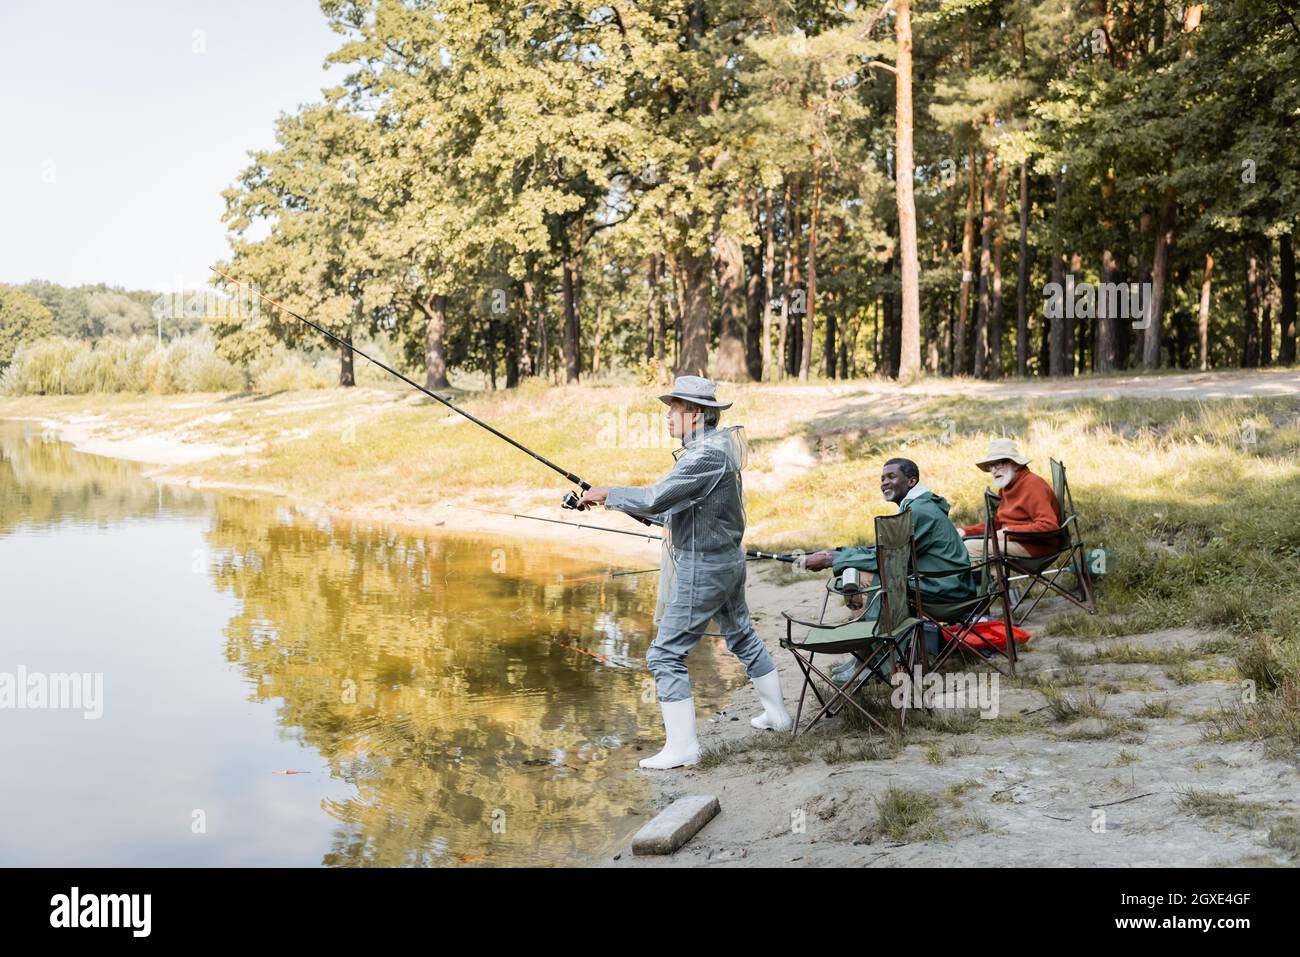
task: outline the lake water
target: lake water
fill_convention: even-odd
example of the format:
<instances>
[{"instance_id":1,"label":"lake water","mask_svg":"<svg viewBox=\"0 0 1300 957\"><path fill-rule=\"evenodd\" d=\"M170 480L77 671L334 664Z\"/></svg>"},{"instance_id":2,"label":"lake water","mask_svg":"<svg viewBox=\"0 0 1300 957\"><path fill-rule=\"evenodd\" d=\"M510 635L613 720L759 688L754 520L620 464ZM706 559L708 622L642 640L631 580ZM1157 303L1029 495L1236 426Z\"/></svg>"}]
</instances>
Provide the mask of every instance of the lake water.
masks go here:
<instances>
[{"instance_id":1,"label":"lake water","mask_svg":"<svg viewBox=\"0 0 1300 957\"><path fill-rule=\"evenodd\" d=\"M635 762L662 746L659 710L642 658L651 637L656 574L610 578L611 564L589 550L521 541L451 537L344 522L279 499L201 493L151 482L134 464L78 453L29 424L0 421L0 760L0 865L314 865L463 866L576 864L605 857L649 818L649 785ZM719 639L706 639L692 655L691 671L702 715L746 679Z\"/></svg>"}]
</instances>

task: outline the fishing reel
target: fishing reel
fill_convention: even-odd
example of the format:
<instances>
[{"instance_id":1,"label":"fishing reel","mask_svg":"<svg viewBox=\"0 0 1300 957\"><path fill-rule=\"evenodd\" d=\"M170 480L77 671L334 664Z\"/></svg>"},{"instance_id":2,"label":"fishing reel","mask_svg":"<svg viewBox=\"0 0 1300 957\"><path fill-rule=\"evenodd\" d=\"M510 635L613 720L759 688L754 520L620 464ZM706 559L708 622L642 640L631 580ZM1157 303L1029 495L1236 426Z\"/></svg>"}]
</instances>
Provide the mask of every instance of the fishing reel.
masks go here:
<instances>
[{"instance_id":1,"label":"fishing reel","mask_svg":"<svg viewBox=\"0 0 1300 957\"><path fill-rule=\"evenodd\" d=\"M562 500L562 508L573 510L583 510L580 506L580 498L576 492L571 490L565 494Z\"/></svg>"}]
</instances>

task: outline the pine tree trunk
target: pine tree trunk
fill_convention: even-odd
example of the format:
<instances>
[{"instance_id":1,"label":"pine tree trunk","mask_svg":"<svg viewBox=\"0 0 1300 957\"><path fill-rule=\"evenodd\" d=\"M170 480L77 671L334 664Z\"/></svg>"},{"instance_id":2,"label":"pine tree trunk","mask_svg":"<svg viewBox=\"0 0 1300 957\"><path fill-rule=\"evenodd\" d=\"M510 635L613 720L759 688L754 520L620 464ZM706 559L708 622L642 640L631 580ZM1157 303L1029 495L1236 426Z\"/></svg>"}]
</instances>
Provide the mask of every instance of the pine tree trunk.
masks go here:
<instances>
[{"instance_id":1,"label":"pine tree trunk","mask_svg":"<svg viewBox=\"0 0 1300 957\"><path fill-rule=\"evenodd\" d=\"M1296 261L1292 235L1284 232L1280 238L1279 258L1280 262L1280 318L1279 363L1287 365L1295 364L1296 359L1297 313L1297 290Z\"/></svg>"},{"instance_id":2,"label":"pine tree trunk","mask_svg":"<svg viewBox=\"0 0 1300 957\"><path fill-rule=\"evenodd\" d=\"M519 322L517 316L512 313L505 322L506 337L505 344L506 389L510 389L518 386L520 378L519 344L518 330Z\"/></svg>"},{"instance_id":3,"label":"pine tree trunk","mask_svg":"<svg viewBox=\"0 0 1300 957\"><path fill-rule=\"evenodd\" d=\"M1003 225L1006 197L1006 190L1009 168L1004 164L999 171L994 213L993 238L992 300L989 327L989 356L988 373L990 378L998 379L1002 377L1003 317Z\"/></svg>"},{"instance_id":4,"label":"pine tree trunk","mask_svg":"<svg viewBox=\"0 0 1300 957\"><path fill-rule=\"evenodd\" d=\"M1167 280L1169 252L1172 244L1177 195L1173 187L1167 187L1157 235L1153 260L1152 291L1147 325L1143 337L1143 366L1149 369L1159 368L1161 361L1161 344L1164 304Z\"/></svg>"},{"instance_id":5,"label":"pine tree trunk","mask_svg":"<svg viewBox=\"0 0 1300 957\"><path fill-rule=\"evenodd\" d=\"M837 325L835 316L826 308L825 313L823 351L821 367L821 373L828 378L835 378L837 346Z\"/></svg>"},{"instance_id":6,"label":"pine tree trunk","mask_svg":"<svg viewBox=\"0 0 1300 957\"><path fill-rule=\"evenodd\" d=\"M358 291L353 294L353 301L349 324L341 338L346 345L339 345L340 357L340 364L339 387L355 387L354 358L354 353L351 347L353 340L353 332L361 323L363 315L363 301L362 294Z\"/></svg>"},{"instance_id":7,"label":"pine tree trunk","mask_svg":"<svg viewBox=\"0 0 1300 957\"><path fill-rule=\"evenodd\" d=\"M763 373L762 350L764 291L763 251L761 245L753 244L745 247L744 261L746 265L746 313L747 321L745 337L746 357L748 375L751 380L761 381ZM757 194L753 194L754 200L750 207L750 217L757 233L761 226Z\"/></svg>"},{"instance_id":8,"label":"pine tree trunk","mask_svg":"<svg viewBox=\"0 0 1300 957\"><path fill-rule=\"evenodd\" d=\"M1029 203L1027 161L1022 161L1020 168L1020 195L1019 244L1017 285L1017 336L1016 340L1017 362L1017 374L1022 377L1027 377L1029 373L1028 361L1030 348L1028 324L1028 297L1030 277L1028 235L1028 207Z\"/></svg>"},{"instance_id":9,"label":"pine tree trunk","mask_svg":"<svg viewBox=\"0 0 1300 957\"><path fill-rule=\"evenodd\" d=\"M772 362L771 345L771 308L774 290L773 276L775 251L772 199L772 192L769 188L764 190L765 214L765 237L763 261L763 306L761 328L761 381L770 381L775 378ZM784 343L784 328L781 335Z\"/></svg>"},{"instance_id":10,"label":"pine tree trunk","mask_svg":"<svg viewBox=\"0 0 1300 957\"><path fill-rule=\"evenodd\" d=\"M790 284L787 288L794 299L791 310L794 340L791 346L789 361L789 373L792 378L799 374L802 352L803 320L807 310L807 301L806 290L801 287L801 238L802 226L797 209L801 185L801 177L797 176L794 183L794 191L792 211L793 225L791 240L791 271Z\"/></svg>"},{"instance_id":11,"label":"pine tree trunk","mask_svg":"<svg viewBox=\"0 0 1300 957\"><path fill-rule=\"evenodd\" d=\"M648 259L647 278L646 349L645 355L647 360L652 360L655 356L656 332L656 302L658 261L656 255L652 254Z\"/></svg>"},{"instance_id":12,"label":"pine tree trunk","mask_svg":"<svg viewBox=\"0 0 1300 957\"><path fill-rule=\"evenodd\" d=\"M673 351L673 368L678 365L681 352L681 341L684 324L686 289L682 274L684 270L678 257L670 254L666 258L667 274L670 281L673 293L672 299Z\"/></svg>"},{"instance_id":13,"label":"pine tree trunk","mask_svg":"<svg viewBox=\"0 0 1300 957\"><path fill-rule=\"evenodd\" d=\"M816 281L817 229L822 193L822 173L820 157L820 144L815 141L813 150L814 164L814 175L812 204L810 212L810 229L808 247L808 278L806 310L799 377L801 381L807 382L811 371L811 359L815 325L816 291Z\"/></svg>"},{"instance_id":14,"label":"pine tree trunk","mask_svg":"<svg viewBox=\"0 0 1300 957\"><path fill-rule=\"evenodd\" d=\"M912 30L910 14L910 0L896 0L896 160L895 165L896 199L899 224L902 288L899 379L910 380L920 373L920 317L919 272L914 191L912 66Z\"/></svg>"},{"instance_id":15,"label":"pine tree trunk","mask_svg":"<svg viewBox=\"0 0 1300 957\"><path fill-rule=\"evenodd\" d=\"M1272 360L1272 302L1273 298L1271 268L1272 255L1271 240L1266 236L1261 237L1262 255L1260 285L1263 306L1261 326L1261 344L1260 363L1261 367L1268 367Z\"/></svg>"},{"instance_id":16,"label":"pine tree trunk","mask_svg":"<svg viewBox=\"0 0 1300 957\"><path fill-rule=\"evenodd\" d=\"M1067 298L1064 294L1065 288L1064 261L1060 248L1060 241L1058 237L1054 242L1051 264L1051 280L1062 293L1062 302L1059 315L1049 320L1049 376L1058 377L1065 375L1065 326L1069 322ZM1057 221L1057 234L1059 238L1063 187L1060 171L1053 173L1056 199L1055 208L1055 217Z\"/></svg>"},{"instance_id":17,"label":"pine tree trunk","mask_svg":"<svg viewBox=\"0 0 1300 957\"><path fill-rule=\"evenodd\" d=\"M1247 234L1244 244L1245 258L1245 334L1242 352L1242 366L1249 368L1257 367L1259 362L1259 298L1258 271L1258 254L1255 234Z\"/></svg>"},{"instance_id":18,"label":"pine tree trunk","mask_svg":"<svg viewBox=\"0 0 1300 957\"><path fill-rule=\"evenodd\" d=\"M941 373L940 340L942 321L942 298L932 297L932 308L928 324L925 345L926 359L925 363L927 372L933 376L937 376Z\"/></svg>"},{"instance_id":19,"label":"pine tree trunk","mask_svg":"<svg viewBox=\"0 0 1300 957\"><path fill-rule=\"evenodd\" d=\"M873 374L878 377L882 374L882 354L881 349L882 327L881 306L882 300L879 296L875 301L874 306L873 337Z\"/></svg>"},{"instance_id":20,"label":"pine tree trunk","mask_svg":"<svg viewBox=\"0 0 1300 957\"><path fill-rule=\"evenodd\" d=\"M1076 315L1075 319L1066 322L1064 327L1065 337L1066 374L1072 376L1081 367L1076 361L1076 355L1082 353L1086 333L1082 331L1085 318L1081 315ZM1070 269L1070 274L1072 278L1072 287L1077 289L1081 278L1082 262L1082 256L1076 252L1071 256ZM1076 322L1079 322L1080 334L1076 337Z\"/></svg>"},{"instance_id":21,"label":"pine tree trunk","mask_svg":"<svg viewBox=\"0 0 1300 957\"><path fill-rule=\"evenodd\" d=\"M711 262L708 254L698 254L686 247L682 252L683 280L685 291L685 303L683 308L680 351L676 375L708 376L708 347L711 312ZM743 346L741 356L743 363Z\"/></svg>"},{"instance_id":22,"label":"pine tree trunk","mask_svg":"<svg viewBox=\"0 0 1300 957\"><path fill-rule=\"evenodd\" d=\"M530 377L536 374L532 352L532 331L534 321L531 298L527 293L525 281L517 281L515 285L517 289L516 296L517 300L523 303L522 314L519 319L518 338L519 372L521 378Z\"/></svg>"},{"instance_id":23,"label":"pine tree trunk","mask_svg":"<svg viewBox=\"0 0 1300 957\"><path fill-rule=\"evenodd\" d=\"M727 232L722 232L715 223L715 246L719 293L720 333L716 358L716 377L723 381L744 381L749 379L744 338L745 326L745 308L743 252L739 237Z\"/></svg>"},{"instance_id":24,"label":"pine tree trunk","mask_svg":"<svg viewBox=\"0 0 1300 957\"><path fill-rule=\"evenodd\" d=\"M953 375L962 375L967 373L966 342L973 277L973 256L978 185L976 148L972 145L969 151L968 164L968 189L963 232L962 255L962 270L958 322L955 338Z\"/></svg>"},{"instance_id":25,"label":"pine tree trunk","mask_svg":"<svg viewBox=\"0 0 1300 957\"><path fill-rule=\"evenodd\" d=\"M566 383L573 384L579 382L580 364L580 328L577 310L576 269L576 260L566 231L562 241L562 287L564 326L563 347Z\"/></svg>"},{"instance_id":26,"label":"pine tree trunk","mask_svg":"<svg viewBox=\"0 0 1300 957\"><path fill-rule=\"evenodd\" d=\"M355 387L354 362L353 353L351 349L352 338L350 330L340 337L348 344L339 346L340 356L340 366L339 387Z\"/></svg>"},{"instance_id":27,"label":"pine tree trunk","mask_svg":"<svg viewBox=\"0 0 1300 957\"><path fill-rule=\"evenodd\" d=\"M779 323L778 361L777 366L779 370L775 378L782 379L788 376L790 367L788 335L789 325L789 312L791 293L792 255L791 247L795 211L792 201L790 181L787 177L784 196L785 224L783 246L782 304Z\"/></svg>"},{"instance_id":28,"label":"pine tree trunk","mask_svg":"<svg viewBox=\"0 0 1300 957\"><path fill-rule=\"evenodd\" d=\"M425 387L431 390L448 388L445 351L446 318L445 313L445 296L434 295L426 298L416 297L415 303L425 317L424 348L426 374Z\"/></svg>"},{"instance_id":29,"label":"pine tree trunk","mask_svg":"<svg viewBox=\"0 0 1300 957\"><path fill-rule=\"evenodd\" d=\"M1200 296L1198 323L1199 367L1200 371L1207 371L1209 367L1208 358L1208 324L1212 287L1211 287L1214 262L1212 254L1206 253L1204 273Z\"/></svg>"},{"instance_id":30,"label":"pine tree trunk","mask_svg":"<svg viewBox=\"0 0 1300 957\"><path fill-rule=\"evenodd\" d=\"M989 346L990 294L992 265L991 251L993 218L994 155L992 150L988 150L985 155L981 202L982 216L980 231L981 243L977 315L974 348L974 377L979 378L988 378Z\"/></svg>"},{"instance_id":31,"label":"pine tree trunk","mask_svg":"<svg viewBox=\"0 0 1300 957\"><path fill-rule=\"evenodd\" d=\"M1115 370L1116 329L1117 316L1110 315L1108 297L1100 289L1097 297L1096 322L1096 344L1094 350L1094 364L1097 372L1110 372ZM1103 249L1101 258L1100 281L1103 285L1115 283L1116 265L1111 249Z\"/></svg>"},{"instance_id":32,"label":"pine tree trunk","mask_svg":"<svg viewBox=\"0 0 1300 957\"><path fill-rule=\"evenodd\" d=\"M658 291L657 328L655 348L655 354L660 370L661 380L667 373L666 365L667 351L667 318L668 312L667 297L667 287L664 281L667 277L667 265L661 255L658 259L658 280L657 285Z\"/></svg>"}]
</instances>

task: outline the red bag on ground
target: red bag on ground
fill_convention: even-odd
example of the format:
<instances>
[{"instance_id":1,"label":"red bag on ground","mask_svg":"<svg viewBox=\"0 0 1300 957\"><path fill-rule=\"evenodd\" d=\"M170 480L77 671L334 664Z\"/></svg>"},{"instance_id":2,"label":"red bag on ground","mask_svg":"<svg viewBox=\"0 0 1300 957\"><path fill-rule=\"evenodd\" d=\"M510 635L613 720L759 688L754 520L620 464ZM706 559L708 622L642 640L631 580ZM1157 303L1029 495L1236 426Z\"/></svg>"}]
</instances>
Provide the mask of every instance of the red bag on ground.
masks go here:
<instances>
[{"instance_id":1,"label":"red bag on ground","mask_svg":"<svg viewBox=\"0 0 1300 957\"><path fill-rule=\"evenodd\" d=\"M985 621L973 624L969 632L960 639L962 643L973 650L979 650L986 647L1005 649L1006 641L1005 623L998 621ZM1012 634L1016 643L1025 643L1033 636L1025 630L1013 625ZM944 629L949 638L958 638L961 632L959 627L949 626Z\"/></svg>"}]
</instances>

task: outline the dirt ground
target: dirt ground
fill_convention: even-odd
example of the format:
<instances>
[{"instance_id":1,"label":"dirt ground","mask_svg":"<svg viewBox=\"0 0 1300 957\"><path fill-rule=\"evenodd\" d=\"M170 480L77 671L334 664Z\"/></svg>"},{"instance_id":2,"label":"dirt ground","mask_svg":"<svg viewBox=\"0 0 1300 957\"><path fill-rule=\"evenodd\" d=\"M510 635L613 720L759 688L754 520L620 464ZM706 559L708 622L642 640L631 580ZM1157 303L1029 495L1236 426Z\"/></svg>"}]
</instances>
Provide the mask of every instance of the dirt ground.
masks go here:
<instances>
[{"instance_id":1,"label":"dirt ground","mask_svg":"<svg viewBox=\"0 0 1300 957\"><path fill-rule=\"evenodd\" d=\"M645 773L655 780L656 809L688 794L717 794L722 813L672 857L635 857L625 850L609 864L616 867L801 866L1214 866L1289 865L1292 858L1268 843L1271 826L1297 810L1300 776L1295 765L1267 758L1259 745L1207 743L1199 716L1241 697L1240 686L1226 679L1177 683L1163 664L1076 664L1091 688L1120 685L1120 691L1097 695L1102 716L1057 722L1035 680L1066 681L1061 656L1091 657L1103 645L1161 650L1198 648L1213 635L1185 628L1098 642L1052 637L1049 612L1035 612L1017 678L1000 680L999 719L966 721L966 733L947 733L911 726L896 757L852 760L884 736L845 728L842 716L832 719L810 739L805 763L791 763L778 751L751 751L725 757L716 767ZM801 680L790 653L780 648L781 609L817 613L823 592L820 577L797 578L783 569L762 566L751 573L750 600L760 631L780 669L785 696L793 714ZM880 800L892 786L931 797L935 806L918 837L895 841L877 830ZM709 750L755 738L747 719L761 710L751 688L744 688L723 713L698 715L702 747ZM1232 796L1268 809L1251 827L1181 809L1180 802L1203 792ZM1210 653L1195 662L1203 671L1226 670L1227 659ZM1079 698L1083 687L1068 687L1065 694ZM1167 703L1169 717L1139 717L1162 712Z\"/></svg>"}]
</instances>

